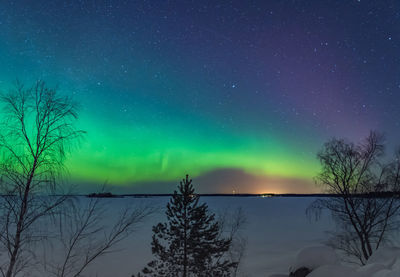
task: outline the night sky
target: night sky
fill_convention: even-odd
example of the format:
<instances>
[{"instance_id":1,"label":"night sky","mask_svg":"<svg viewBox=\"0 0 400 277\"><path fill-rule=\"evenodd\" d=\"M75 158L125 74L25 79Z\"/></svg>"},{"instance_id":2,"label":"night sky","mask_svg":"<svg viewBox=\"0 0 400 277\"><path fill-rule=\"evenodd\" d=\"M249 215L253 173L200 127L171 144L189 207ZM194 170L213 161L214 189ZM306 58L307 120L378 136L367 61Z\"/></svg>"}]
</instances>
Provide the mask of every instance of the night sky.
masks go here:
<instances>
[{"instance_id":1,"label":"night sky","mask_svg":"<svg viewBox=\"0 0 400 277\"><path fill-rule=\"evenodd\" d=\"M199 192L309 192L316 191L312 179L320 168L315 154L331 136L344 137L356 141L366 136L371 129L385 132L390 148L400 142L400 1L371 0L303 1L129 1L44 1L2 1L0 8L0 89L5 92L17 78L28 85L41 78L51 86L58 86L61 93L73 96L81 105L79 127L89 132L79 148L73 151L67 161L70 179L84 190L105 182L116 192L171 192L177 181L187 173L193 176Z\"/></svg>"}]
</instances>

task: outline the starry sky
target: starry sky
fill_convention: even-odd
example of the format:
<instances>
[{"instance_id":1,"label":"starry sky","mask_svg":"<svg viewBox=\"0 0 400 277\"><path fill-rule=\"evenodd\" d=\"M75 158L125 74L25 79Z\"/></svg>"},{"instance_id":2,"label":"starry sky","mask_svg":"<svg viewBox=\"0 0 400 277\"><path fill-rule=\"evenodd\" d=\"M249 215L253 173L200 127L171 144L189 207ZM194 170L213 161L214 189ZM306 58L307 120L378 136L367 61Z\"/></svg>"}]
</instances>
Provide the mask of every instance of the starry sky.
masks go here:
<instances>
[{"instance_id":1,"label":"starry sky","mask_svg":"<svg viewBox=\"0 0 400 277\"><path fill-rule=\"evenodd\" d=\"M267 1L189 1L126 1L122 0L38 1L2 1L0 7L0 90L6 91L17 78L28 85L39 79L45 80L49 86L57 86L60 93L71 95L80 103L79 128L86 130L87 134L80 147L71 153L66 163L70 181L79 184L81 191L106 182L115 192L171 192L177 181L187 173L194 177L200 192L277 193L318 191L312 180L319 170L316 154L326 140L334 136L358 141L372 129L385 132L389 146L395 146L400 140L400 1L351 0Z\"/></svg>"}]
</instances>

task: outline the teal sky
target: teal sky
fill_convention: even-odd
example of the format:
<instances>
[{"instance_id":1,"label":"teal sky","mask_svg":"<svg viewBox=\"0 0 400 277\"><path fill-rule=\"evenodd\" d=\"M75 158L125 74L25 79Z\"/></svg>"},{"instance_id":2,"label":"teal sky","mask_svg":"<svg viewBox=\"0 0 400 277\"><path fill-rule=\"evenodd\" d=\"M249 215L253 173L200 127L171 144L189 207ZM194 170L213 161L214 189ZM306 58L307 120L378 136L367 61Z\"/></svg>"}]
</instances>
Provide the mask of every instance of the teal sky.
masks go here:
<instances>
[{"instance_id":1,"label":"teal sky","mask_svg":"<svg viewBox=\"0 0 400 277\"><path fill-rule=\"evenodd\" d=\"M39 79L59 88L60 93L70 95L80 104L79 128L88 131L79 149L73 151L66 162L70 182L77 184L80 190L87 191L106 182L114 192L168 192L188 172L198 183L200 192L316 192L312 179L320 169L315 155L325 141L332 136L345 137L357 141L373 129L386 132L393 146L400 134L399 127L400 110L397 105L400 93L399 42L399 3L395 1L327 1L323 4L318 1L215 1L56 1L21 1L4 3L0 13L0 89L5 92L17 78L28 85Z\"/></svg>"}]
</instances>

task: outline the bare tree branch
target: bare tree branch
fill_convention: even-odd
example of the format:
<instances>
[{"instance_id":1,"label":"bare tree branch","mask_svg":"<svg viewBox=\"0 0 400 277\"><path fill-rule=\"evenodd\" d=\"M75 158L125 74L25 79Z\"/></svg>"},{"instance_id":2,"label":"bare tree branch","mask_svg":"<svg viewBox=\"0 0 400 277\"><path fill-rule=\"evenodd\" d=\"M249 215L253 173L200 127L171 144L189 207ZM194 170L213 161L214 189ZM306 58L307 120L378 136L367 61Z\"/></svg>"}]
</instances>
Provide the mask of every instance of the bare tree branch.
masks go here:
<instances>
[{"instance_id":1,"label":"bare tree branch","mask_svg":"<svg viewBox=\"0 0 400 277\"><path fill-rule=\"evenodd\" d=\"M14 89L2 95L0 99L5 120L2 122L0 138L0 152L2 156L0 167L1 181L0 186L1 200L0 219L2 234L0 234L0 243L7 249L8 261L0 267L2 274L7 277L15 276L22 272L30 264L34 263L35 258L30 246L47 236L38 231L38 223L45 217L58 212L66 199L66 196L44 198L43 195L54 194L59 187L55 177L61 170L67 149L71 149L74 140L82 136L84 132L75 128L74 124L77 118L77 112L76 105L69 98L59 96L54 89L48 88L43 81L38 81L32 88L25 88L21 83L17 82Z\"/></svg>"},{"instance_id":2,"label":"bare tree branch","mask_svg":"<svg viewBox=\"0 0 400 277\"><path fill-rule=\"evenodd\" d=\"M400 209L399 193L399 177L400 167L397 153L395 160L389 163L382 162L384 151L383 135L372 131L364 141L357 145L341 139L333 139L325 144L323 150L319 152L318 157L322 165L322 169L316 180L327 192L335 196L317 200L308 208L308 213L313 213L318 217L322 208L330 211L338 227L338 231L334 233L330 244L343 251L351 257L356 257L361 264L365 263L372 254L385 240L388 234L400 227L398 213Z\"/></svg>"}]
</instances>

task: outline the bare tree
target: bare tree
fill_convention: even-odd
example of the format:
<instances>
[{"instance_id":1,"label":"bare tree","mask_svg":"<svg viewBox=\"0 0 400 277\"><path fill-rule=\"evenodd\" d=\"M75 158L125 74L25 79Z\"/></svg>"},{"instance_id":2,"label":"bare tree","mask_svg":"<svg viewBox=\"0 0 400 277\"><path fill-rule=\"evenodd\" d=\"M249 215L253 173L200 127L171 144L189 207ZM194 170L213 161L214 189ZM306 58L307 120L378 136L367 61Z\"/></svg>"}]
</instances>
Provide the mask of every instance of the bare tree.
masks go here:
<instances>
[{"instance_id":1,"label":"bare tree","mask_svg":"<svg viewBox=\"0 0 400 277\"><path fill-rule=\"evenodd\" d=\"M240 270L240 266L246 250L247 243L247 239L241 232L245 226L247 222L246 216L242 208L240 207L232 213L225 212L221 215L219 219L219 223L221 227L221 236L227 236L231 241L231 245L228 252L229 257L230 261L234 264L231 274L232 277L238 276Z\"/></svg>"},{"instance_id":2,"label":"bare tree","mask_svg":"<svg viewBox=\"0 0 400 277\"><path fill-rule=\"evenodd\" d=\"M363 265L377 248L378 249L392 231L396 231L399 227L398 214L400 207L399 195L400 173L400 152L397 153L393 161L384 163L384 149L383 136L375 132L371 132L365 140L357 145L341 139L333 139L327 142L317 156L323 168L315 181L334 196L317 200L309 207L308 212L316 212L318 215L323 208L330 211L338 227L331 241L331 245L343 251L351 257L356 257Z\"/></svg>"},{"instance_id":3,"label":"bare tree","mask_svg":"<svg viewBox=\"0 0 400 277\"><path fill-rule=\"evenodd\" d=\"M40 195L55 194L58 190L56 179L61 169L66 155L76 141L84 132L75 128L74 124L78 116L76 106L68 97L59 96L54 89L49 89L43 81L38 81L32 88L26 88L18 82L14 89L2 95L0 99L3 105L3 119L0 137L0 150L2 157L0 166L1 174L1 181L0 190L2 199L1 204L1 224L0 241L6 250L9 258L0 266L0 271L3 276L9 277L14 276L23 269L31 258L29 246L41 239L43 234L38 230L38 222L44 217L52 213L65 201L67 197L44 197Z\"/></svg>"},{"instance_id":4,"label":"bare tree","mask_svg":"<svg viewBox=\"0 0 400 277\"><path fill-rule=\"evenodd\" d=\"M49 276L62 277L76 277L81 276L88 266L101 256L108 254L115 250L115 246L130 235L144 218L154 211L150 207L124 206L114 219L114 220L107 216L105 199L95 198L90 198L87 202L81 201L69 206L69 209L65 209L60 216L59 234L53 244L56 249L61 249L59 255L54 255L49 259L45 259L45 271Z\"/></svg>"},{"instance_id":5,"label":"bare tree","mask_svg":"<svg viewBox=\"0 0 400 277\"><path fill-rule=\"evenodd\" d=\"M0 272L2 276L11 277L22 275L29 269L28 276L33 276L35 269L40 276L42 270L38 268L44 264L46 273L59 277L78 277L97 258L115 250L114 246L130 235L144 218L152 212L151 208L127 206L113 217L115 223L102 221L105 214L104 206L99 203L100 199L91 199L86 205L82 205L76 197L72 197L59 182L64 172L63 163L66 156L85 131L75 129L75 122L78 117L76 105L70 98L59 96L55 89L49 89L43 81L38 81L32 88L26 88L18 82L14 89L1 96L3 116L0 137L0 151L1 155L0 170L1 177L0 188L0 244L7 256L1 257ZM38 255L38 248L43 249L48 256L61 258L49 263L46 257L43 261ZM57 225L59 232L54 232Z\"/></svg>"}]
</instances>

